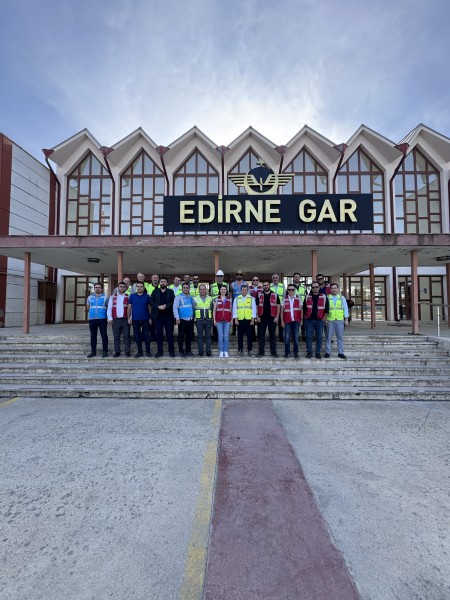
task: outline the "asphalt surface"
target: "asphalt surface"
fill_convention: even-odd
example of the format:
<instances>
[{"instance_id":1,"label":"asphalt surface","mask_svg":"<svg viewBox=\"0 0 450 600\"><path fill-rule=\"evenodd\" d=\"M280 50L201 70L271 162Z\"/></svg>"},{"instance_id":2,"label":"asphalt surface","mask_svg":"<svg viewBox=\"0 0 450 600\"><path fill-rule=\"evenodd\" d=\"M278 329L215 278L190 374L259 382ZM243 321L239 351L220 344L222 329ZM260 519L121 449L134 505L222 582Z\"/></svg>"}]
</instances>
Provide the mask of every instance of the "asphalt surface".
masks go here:
<instances>
[{"instance_id":1,"label":"asphalt surface","mask_svg":"<svg viewBox=\"0 0 450 600\"><path fill-rule=\"evenodd\" d=\"M224 401L220 434L220 405L211 401L159 401L116 399L20 399L0 405L0 600L76 600L201 598L204 574L201 568L209 551L206 585L214 567L214 528L208 527L220 513L211 514L212 490L216 489L214 512L226 473L231 474L233 465L221 469L219 441L228 439L228 448L234 448L224 417L233 403ZM332 546L336 549L363 600L448 600L450 596L450 403L282 401L264 403L274 416L279 444L266 437L264 452L254 452L261 420L251 418L241 427L248 452L269 469L260 477L260 490L265 493L265 482L274 489L284 479L277 476L276 453L280 447L289 458L292 488L298 491L290 497L292 510L285 513L286 548L295 546L301 507L295 504L305 491ZM268 535L263 522L240 518L243 540ZM267 563L280 561L280 536L275 544L260 548ZM245 576L228 600L242 600L247 592ZM239 569L251 568L252 553L241 553ZM281 600L268 584L258 597ZM242 496L238 495L234 504L246 509ZM249 470L247 487L257 483ZM311 600L331 600L317 593ZM246 475L241 469L239 476L244 483Z\"/></svg>"}]
</instances>

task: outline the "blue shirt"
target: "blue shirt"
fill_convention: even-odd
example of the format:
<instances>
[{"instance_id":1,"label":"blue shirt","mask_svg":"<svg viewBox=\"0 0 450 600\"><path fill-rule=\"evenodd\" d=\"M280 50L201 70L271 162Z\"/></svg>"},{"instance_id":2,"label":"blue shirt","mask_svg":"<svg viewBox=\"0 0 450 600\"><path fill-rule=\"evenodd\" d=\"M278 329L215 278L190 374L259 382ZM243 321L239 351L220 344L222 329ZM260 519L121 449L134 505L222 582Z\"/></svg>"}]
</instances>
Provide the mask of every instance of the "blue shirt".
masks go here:
<instances>
[{"instance_id":1,"label":"blue shirt","mask_svg":"<svg viewBox=\"0 0 450 600\"><path fill-rule=\"evenodd\" d=\"M129 296L128 304L132 306L132 320L148 320L150 316L148 308L150 304L150 297L146 292L141 295L134 293Z\"/></svg>"}]
</instances>

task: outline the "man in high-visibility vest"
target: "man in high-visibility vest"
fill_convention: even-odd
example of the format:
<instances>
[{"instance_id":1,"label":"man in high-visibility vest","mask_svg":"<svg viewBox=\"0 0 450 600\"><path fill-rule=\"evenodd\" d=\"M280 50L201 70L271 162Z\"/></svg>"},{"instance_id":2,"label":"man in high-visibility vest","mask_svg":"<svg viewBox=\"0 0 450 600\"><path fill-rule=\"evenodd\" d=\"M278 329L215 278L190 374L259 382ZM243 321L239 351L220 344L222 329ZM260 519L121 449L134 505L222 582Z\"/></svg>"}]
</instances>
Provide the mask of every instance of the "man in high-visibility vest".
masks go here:
<instances>
[{"instance_id":1,"label":"man in high-visibility vest","mask_svg":"<svg viewBox=\"0 0 450 600\"><path fill-rule=\"evenodd\" d=\"M195 307L195 323L198 335L198 356L204 356L204 338L206 343L206 356L211 357L211 330L212 324L213 302L211 296L208 296L206 292L206 284L199 284L199 295L194 297Z\"/></svg>"},{"instance_id":2,"label":"man in high-visibility vest","mask_svg":"<svg viewBox=\"0 0 450 600\"><path fill-rule=\"evenodd\" d=\"M280 305L282 303L285 295L285 288L284 284L280 282L280 277L278 273L272 273L272 283L270 286L270 290L276 293L280 301ZM280 321L278 326L279 334L279 341L284 343L283 329Z\"/></svg>"},{"instance_id":3,"label":"man in high-visibility vest","mask_svg":"<svg viewBox=\"0 0 450 600\"><path fill-rule=\"evenodd\" d=\"M295 295L299 297L301 301L301 305L303 305L303 302L306 296L306 287L301 282L301 277L300 273L296 272L293 275L293 284L292 284L295 288ZM306 340L305 327L303 321L300 328L302 340L304 341Z\"/></svg>"},{"instance_id":4,"label":"man in high-visibility vest","mask_svg":"<svg viewBox=\"0 0 450 600\"><path fill-rule=\"evenodd\" d=\"M307 351L306 358L312 358L312 347L313 335L315 332L316 338L316 342L315 355L317 359L322 359L321 350L322 346L324 321L329 310L329 302L327 296L319 292L319 282L313 281L311 287L311 291L306 297L303 303L303 311L306 334L306 345Z\"/></svg>"},{"instance_id":5,"label":"man in high-visibility vest","mask_svg":"<svg viewBox=\"0 0 450 600\"><path fill-rule=\"evenodd\" d=\"M344 296L339 293L339 288L336 283L332 283L330 287L331 292L328 296L329 307L329 311L327 316L328 328L326 340L326 352L324 356L326 358L330 358L332 337L334 333L336 334L338 357L342 359L346 359L344 352L343 336L345 327L348 326L348 317L349 315L347 302Z\"/></svg>"},{"instance_id":6,"label":"man in high-visibility vest","mask_svg":"<svg viewBox=\"0 0 450 600\"><path fill-rule=\"evenodd\" d=\"M193 275L192 281L190 285L190 295L195 297L199 295L199 276L197 275Z\"/></svg>"},{"instance_id":7,"label":"man in high-visibility vest","mask_svg":"<svg viewBox=\"0 0 450 600\"><path fill-rule=\"evenodd\" d=\"M136 293L137 289L137 283L142 283L144 284L144 288L145 290L149 295L150 296L153 290L150 283L146 282L145 280L145 276L143 273L139 272L136 276L137 282L132 285L131 288L131 293Z\"/></svg>"},{"instance_id":8,"label":"man in high-visibility vest","mask_svg":"<svg viewBox=\"0 0 450 600\"><path fill-rule=\"evenodd\" d=\"M176 296L182 293L181 279L178 275L173 277L173 283L167 287L170 289L174 292L175 297Z\"/></svg>"},{"instance_id":9,"label":"man in high-visibility vest","mask_svg":"<svg viewBox=\"0 0 450 600\"><path fill-rule=\"evenodd\" d=\"M272 357L278 358L276 343L276 326L278 322L280 313L280 300L277 294L270 290L270 285L268 281L263 281L263 291L259 292L256 299L257 305L257 316L256 321L258 324L258 338L259 348L258 357L264 356L265 352L265 338L266 330L269 330L270 349Z\"/></svg>"},{"instance_id":10,"label":"man in high-visibility vest","mask_svg":"<svg viewBox=\"0 0 450 600\"><path fill-rule=\"evenodd\" d=\"M229 288L228 284L224 282L224 273L221 269L216 272L216 281L211 284L210 286L210 290L209 290L211 298L214 300L219 296L220 292L220 286L225 285L228 293Z\"/></svg>"},{"instance_id":11,"label":"man in high-visibility vest","mask_svg":"<svg viewBox=\"0 0 450 600\"><path fill-rule=\"evenodd\" d=\"M245 333L247 337L248 356L252 356L253 339L251 326L253 326L256 315L256 305L255 300L248 292L248 284L244 283L241 287L241 294L236 297L233 303L233 312L232 314L234 321L238 328L238 355L240 358L243 354L243 339Z\"/></svg>"},{"instance_id":12,"label":"man in high-visibility vest","mask_svg":"<svg viewBox=\"0 0 450 600\"><path fill-rule=\"evenodd\" d=\"M182 294L175 296L173 307L173 311L177 327L178 325L178 343L180 356L185 357L189 357L193 356L191 349L193 334L194 312L195 307L194 298L190 295L189 284L185 282L182 285Z\"/></svg>"}]
</instances>

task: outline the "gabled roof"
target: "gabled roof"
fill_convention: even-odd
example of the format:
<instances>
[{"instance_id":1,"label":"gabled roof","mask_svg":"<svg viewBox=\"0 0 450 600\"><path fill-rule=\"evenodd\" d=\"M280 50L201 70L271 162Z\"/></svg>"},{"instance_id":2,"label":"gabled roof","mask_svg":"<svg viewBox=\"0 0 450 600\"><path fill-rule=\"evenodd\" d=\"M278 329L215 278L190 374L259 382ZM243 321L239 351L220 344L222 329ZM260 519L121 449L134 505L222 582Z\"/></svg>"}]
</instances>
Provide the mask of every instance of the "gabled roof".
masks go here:
<instances>
[{"instance_id":1,"label":"gabled roof","mask_svg":"<svg viewBox=\"0 0 450 600\"><path fill-rule=\"evenodd\" d=\"M228 145L229 150L225 157L227 162L234 162L241 155L243 150L245 151L243 147L253 147L256 151L259 149L263 149L267 156L262 158L270 157L274 167L280 160L280 155L276 148L275 144L270 140L261 134L250 125L246 130Z\"/></svg>"},{"instance_id":2,"label":"gabled roof","mask_svg":"<svg viewBox=\"0 0 450 600\"><path fill-rule=\"evenodd\" d=\"M410 147L415 145L421 137L440 155L445 162L450 162L450 139L427 126L421 123L405 136L398 144L407 143Z\"/></svg>"},{"instance_id":3,"label":"gabled roof","mask_svg":"<svg viewBox=\"0 0 450 600\"><path fill-rule=\"evenodd\" d=\"M389 162L399 159L402 155L402 152L397 148L395 143L363 124L362 124L350 138L347 143L347 145L350 149L350 153L352 151L350 147L360 138L364 138Z\"/></svg>"},{"instance_id":4,"label":"gabled roof","mask_svg":"<svg viewBox=\"0 0 450 600\"><path fill-rule=\"evenodd\" d=\"M289 162L297 155L299 150L304 146L308 147L307 141L310 140L320 149L331 162L334 162L338 160L341 154L334 143L323 136L307 125L306 125L287 143L288 150L285 161Z\"/></svg>"},{"instance_id":5,"label":"gabled roof","mask_svg":"<svg viewBox=\"0 0 450 600\"><path fill-rule=\"evenodd\" d=\"M87 140L89 140L95 148L100 149L100 144L87 128L85 128L76 134L53 148L51 154L49 154L49 158L56 164L60 166L70 159L79 147Z\"/></svg>"},{"instance_id":6,"label":"gabled roof","mask_svg":"<svg viewBox=\"0 0 450 600\"><path fill-rule=\"evenodd\" d=\"M196 136L203 140L206 144L211 146L212 148L216 148L217 144L215 143L202 132L197 126L194 126L184 134L178 138L170 144L170 148L175 148L176 146L183 145L189 142L192 138Z\"/></svg>"},{"instance_id":7,"label":"gabled roof","mask_svg":"<svg viewBox=\"0 0 450 600\"><path fill-rule=\"evenodd\" d=\"M130 134L115 144L114 144L113 149L108 155L108 159L113 164L118 164L135 145L140 141L152 148L156 148L156 144L140 126Z\"/></svg>"}]
</instances>

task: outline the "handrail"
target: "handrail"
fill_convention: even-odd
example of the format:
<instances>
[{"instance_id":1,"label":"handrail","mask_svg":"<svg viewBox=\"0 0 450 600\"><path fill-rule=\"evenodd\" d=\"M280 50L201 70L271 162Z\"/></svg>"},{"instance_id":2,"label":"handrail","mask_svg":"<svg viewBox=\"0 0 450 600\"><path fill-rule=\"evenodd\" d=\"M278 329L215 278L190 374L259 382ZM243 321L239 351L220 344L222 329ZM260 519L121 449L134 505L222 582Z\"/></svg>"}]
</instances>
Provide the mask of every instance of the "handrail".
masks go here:
<instances>
[{"instance_id":1,"label":"handrail","mask_svg":"<svg viewBox=\"0 0 450 600\"><path fill-rule=\"evenodd\" d=\"M440 307L450 307L450 305L448 304L439 303L435 303L423 301L419 301L418 304L428 305L437 308L437 337L440 337Z\"/></svg>"}]
</instances>

